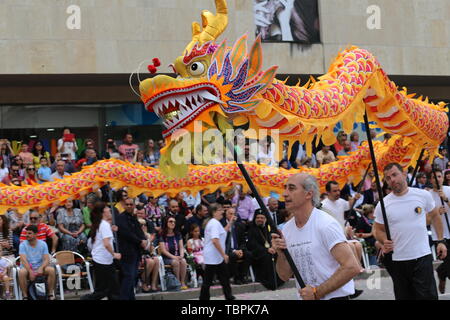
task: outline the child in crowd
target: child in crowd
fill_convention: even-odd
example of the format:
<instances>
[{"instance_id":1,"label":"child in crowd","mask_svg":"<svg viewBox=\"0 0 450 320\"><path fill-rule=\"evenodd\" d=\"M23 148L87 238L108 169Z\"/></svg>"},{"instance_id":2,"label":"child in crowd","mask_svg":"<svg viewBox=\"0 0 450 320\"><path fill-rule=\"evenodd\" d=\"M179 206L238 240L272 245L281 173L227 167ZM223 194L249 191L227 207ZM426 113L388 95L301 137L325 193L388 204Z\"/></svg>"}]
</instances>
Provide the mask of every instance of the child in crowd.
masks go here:
<instances>
[{"instance_id":1,"label":"child in crowd","mask_svg":"<svg viewBox=\"0 0 450 320\"><path fill-rule=\"evenodd\" d=\"M51 174L52 174L51 170L48 165L48 159L45 157L41 157L40 160L40 165L41 165L38 171L38 179L40 184L49 181L51 181Z\"/></svg>"},{"instance_id":2,"label":"child in crowd","mask_svg":"<svg viewBox=\"0 0 450 320\"><path fill-rule=\"evenodd\" d=\"M11 279L8 275L8 273L10 265L7 259L1 258L2 250L0 250L0 282L4 284L3 285L5 293L4 294L4 299L8 301L11 297L10 293Z\"/></svg>"},{"instance_id":3,"label":"child in crowd","mask_svg":"<svg viewBox=\"0 0 450 320\"><path fill-rule=\"evenodd\" d=\"M138 222L140 223L147 240L146 248L144 248L144 254L141 262L143 267L145 265L144 271L142 274L142 291L145 293L151 293L159 291L157 284L159 272L159 260L157 256L153 256L154 248L153 243L154 239L154 235L148 233L146 220L139 217ZM151 287L149 284L150 276L151 278Z\"/></svg>"},{"instance_id":4,"label":"child in crowd","mask_svg":"<svg viewBox=\"0 0 450 320\"><path fill-rule=\"evenodd\" d=\"M204 262L203 249L204 245L203 240L200 236L200 228L197 224L192 224L190 228L189 237L186 245L188 256L189 263L192 263L193 269L197 270L198 276L203 275L203 271L205 267Z\"/></svg>"}]
</instances>

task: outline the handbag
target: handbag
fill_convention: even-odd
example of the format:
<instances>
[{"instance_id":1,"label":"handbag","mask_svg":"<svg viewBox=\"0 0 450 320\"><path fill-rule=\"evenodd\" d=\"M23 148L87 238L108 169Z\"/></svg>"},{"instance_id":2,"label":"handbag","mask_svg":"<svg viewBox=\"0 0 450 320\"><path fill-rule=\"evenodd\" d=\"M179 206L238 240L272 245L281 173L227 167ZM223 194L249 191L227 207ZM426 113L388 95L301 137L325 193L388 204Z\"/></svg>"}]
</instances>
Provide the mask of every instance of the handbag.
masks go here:
<instances>
[{"instance_id":1,"label":"handbag","mask_svg":"<svg viewBox=\"0 0 450 320\"><path fill-rule=\"evenodd\" d=\"M181 284L180 282L173 273L166 273L164 277L164 280L166 285L167 291L181 291Z\"/></svg>"},{"instance_id":2,"label":"handbag","mask_svg":"<svg viewBox=\"0 0 450 320\"><path fill-rule=\"evenodd\" d=\"M37 276L34 281L30 282L28 289L29 295L32 300L48 300L47 293L47 285L46 280L44 276Z\"/></svg>"}]
</instances>

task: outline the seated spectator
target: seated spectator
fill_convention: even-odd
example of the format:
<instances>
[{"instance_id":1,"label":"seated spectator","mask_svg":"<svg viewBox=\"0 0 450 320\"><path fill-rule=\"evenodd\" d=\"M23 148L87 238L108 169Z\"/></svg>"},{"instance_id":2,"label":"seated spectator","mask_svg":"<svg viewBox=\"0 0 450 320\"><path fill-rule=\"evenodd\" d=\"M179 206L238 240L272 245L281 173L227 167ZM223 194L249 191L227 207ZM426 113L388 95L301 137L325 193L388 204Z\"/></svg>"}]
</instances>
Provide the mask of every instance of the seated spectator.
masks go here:
<instances>
[{"instance_id":1,"label":"seated spectator","mask_svg":"<svg viewBox=\"0 0 450 320\"><path fill-rule=\"evenodd\" d=\"M200 193L196 193L198 194L195 196L193 194L189 194L186 192L181 192L180 195L182 198L182 199L186 204L188 209L192 211L193 211L196 206L201 203L201 200Z\"/></svg>"},{"instance_id":2,"label":"seated spectator","mask_svg":"<svg viewBox=\"0 0 450 320\"><path fill-rule=\"evenodd\" d=\"M32 153L33 155L33 163L37 171L39 169L41 165L41 159L43 158L47 159L47 163L50 164L50 153L46 151L43 145L42 141L38 141L34 144Z\"/></svg>"},{"instance_id":3,"label":"seated spectator","mask_svg":"<svg viewBox=\"0 0 450 320\"><path fill-rule=\"evenodd\" d=\"M270 233L267 227L267 219L265 215L261 210L256 210L254 220L250 227L248 234L248 238L247 249L252 253L252 266L255 273L256 280L268 289L273 290L284 283L278 276L274 267L276 264L276 251L271 246L271 239L272 241L271 233L275 231L273 229ZM275 277L277 282L275 284Z\"/></svg>"},{"instance_id":4,"label":"seated spectator","mask_svg":"<svg viewBox=\"0 0 450 320\"><path fill-rule=\"evenodd\" d=\"M148 200L148 202L146 206L145 204L146 215L146 219L150 220L153 224L155 229L155 232L158 234L161 230L162 222L162 218L164 214L164 210L158 205L158 198L156 198L152 196L150 196Z\"/></svg>"},{"instance_id":5,"label":"seated spectator","mask_svg":"<svg viewBox=\"0 0 450 320\"><path fill-rule=\"evenodd\" d=\"M244 192L243 193L242 186L237 193L235 195L232 202L236 207L236 211L238 216L244 224L248 227L253 219L254 213L254 207L253 202L251 197L249 196Z\"/></svg>"},{"instance_id":6,"label":"seated spectator","mask_svg":"<svg viewBox=\"0 0 450 320\"><path fill-rule=\"evenodd\" d=\"M1 182L2 183L6 185L11 185L13 179L21 181L24 179L20 176L20 168L18 164L12 164L9 170L9 174L5 176Z\"/></svg>"},{"instance_id":7,"label":"seated spectator","mask_svg":"<svg viewBox=\"0 0 450 320\"><path fill-rule=\"evenodd\" d=\"M56 153L54 162L51 164L50 168L52 172L52 173L56 172L56 168L58 161L63 160L65 163L64 168L64 172L66 172L70 174L75 172L76 171L74 165L72 161L68 161L68 157L63 158L61 155L61 153Z\"/></svg>"},{"instance_id":8,"label":"seated spectator","mask_svg":"<svg viewBox=\"0 0 450 320\"><path fill-rule=\"evenodd\" d=\"M363 192L363 198L364 196L363 204L370 204L376 206L379 200L379 197L376 183L374 180L371 185L371 189L367 190Z\"/></svg>"},{"instance_id":9,"label":"seated spectator","mask_svg":"<svg viewBox=\"0 0 450 320\"><path fill-rule=\"evenodd\" d=\"M200 226L194 223L189 226L190 228L189 237L186 245L186 249L188 254L191 258L193 264L193 268L198 271L197 273L203 274L204 268L205 268L203 252L204 245L203 240L200 233Z\"/></svg>"},{"instance_id":10,"label":"seated spectator","mask_svg":"<svg viewBox=\"0 0 450 320\"><path fill-rule=\"evenodd\" d=\"M152 139L148 139L146 149L144 155L144 161L148 166L153 167L158 167L160 158L160 153L156 146L155 147L155 143Z\"/></svg>"},{"instance_id":11,"label":"seated spectator","mask_svg":"<svg viewBox=\"0 0 450 320\"><path fill-rule=\"evenodd\" d=\"M64 171L66 162L63 160L58 160L56 166L56 170L50 177L51 181L55 181L55 179L62 179L66 176L70 176L70 174L69 173Z\"/></svg>"},{"instance_id":12,"label":"seated spectator","mask_svg":"<svg viewBox=\"0 0 450 320\"><path fill-rule=\"evenodd\" d=\"M309 168L314 168L313 160L312 157L309 157L305 156L300 162L300 166L302 167Z\"/></svg>"},{"instance_id":13,"label":"seated spectator","mask_svg":"<svg viewBox=\"0 0 450 320\"><path fill-rule=\"evenodd\" d=\"M137 164L143 166L147 165L146 164L144 161L145 157L144 155L144 151L142 150L138 150L132 162L134 163L132 164Z\"/></svg>"},{"instance_id":14,"label":"seated spectator","mask_svg":"<svg viewBox=\"0 0 450 320\"><path fill-rule=\"evenodd\" d=\"M159 273L159 258L153 255L154 250L153 241L155 235L148 232L147 221L138 215L138 220L140 224L146 238L147 244L145 248L143 248L143 254L141 264L144 268L144 271L142 275L142 291L145 293L151 293L159 291L157 284ZM151 285L149 282L151 278ZM145 215L145 213L142 214Z\"/></svg>"},{"instance_id":15,"label":"seated spectator","mask_svg":"<svg viewBox=\"0 0 450 320\"><path fill-rule=\"evenodd\" d=\"M335 161L336 161L335 155L330 151L330 147L325 145L323 145L321 150L316 153L316 159L318 163L319 166L328 163Z\"/></svg>"},{"instance_id":16,"label":"seated spectator","mask_svg":"<svg viewBox=\"0 0 450 320\"><path fill-rule=\"evenodd\" d=\"M51 241L51 254L53 255L56 251L58 243L58 239L49 226L43 223L41 223L41 219L40 215L37 211L33 210L30 214L30 224L26 226L36 226L37 230L37 236L36 234L37 239L49 243L47 242ZM27 233L26 228L23 228L20 235L20 244L27 239Z\"/></svg>"},{"instance_id":17,"label":"seated spectator","mask_svg":"<svg viewBox=\"0 0 450 320\"><path fill-rule=\"evenodd\" d=\"M279 164L279 167L282 168L287 169L287 170L291 169L291 167L290 162L286 159L282 159Z\"/></svg>"},{"instance_id":18,"label":"seated spectator","mask_svg":"<svg viewBox=\"0 0 450 320\"><path fill-rule=\"evenodd\" d=\"M9 221L9 227L12 231L13 235L13 245L15 253L18 253L19 249L20 241L20 237L22 230L25 225L25 223L23 219L23 214L21 213L16 209L11 209L7 211L6 215Z\"/></svg>"},{"instance_id":19,"label":"seated spectator","mask_svg":"<svg viewBox=\"0 0 450 320\"><path fill-rule=\"evenodd\" d=\"M180 213L180 207L178 201L174 199L173 199L169 201L169 207L167 211L166 210L166 214L165 218L171 217L175 218L176 221L175 232L179 232L183 237L186 220L185 215Z\"/></svg>"},{"instance_id":20,"label":"seated spectator","mask_svg":"<svg viewBox=\"0 0 450 320\"><path fill-rule=\"evenodd\" d=\"M25 177L24 183L28 185L34 185L38 183L38 180L36 171L35 167L31 164L29 165L27 165Z\"/></svg>"},{"instance_id":21,"label":"seated spectator","mask_svg":"<svg viewBox=\"0 0 450 320\"><path fill-rule=\"evenodd\" d=\"M373 261L370 263L376 265L376 251L375 244L376 240L373 235L372 227L375 219L374 214L374 205L370 204L366 204L362 206L362 214L363 212L362 218L358 220L358 223L355 229L356 233L355 232L356 237L364 239L366 244L366 251L369 256L369 259Z\"/></svg>"},{"instance_id":22,"label":"seated spectator","mask_svg":"<svg viewBox=\"0 0 450 320\"><path fill-rule=\"evenodd\" d=\"M354 131L350 134L350 139L351 151L356 151L358 149L359 143L359 136L358 132Z\"/></svg>"},{"instance_id":23,"label":"seated spectator","mask_svg":"<svg viewBox=\"0 0 450 320\"><path fill-rule=\"evenodd\" d=\"M0 181L4 181L2 180L9 175L9 170L7 166L6 166L4 162L4 158L0 156Z\"/></svg>"},{"instance_id":24,"label":"seated spectator","mask_svg":"<svg viewBox=\"0 0 450 320\"><path fill-rule=\"evenodd\" d=\"M337 140L335 144L333 146L337 155L344 147L344 142L347 141L347 134L343 131L339 131L337 135Z\"/></svg>"},{"instance_id":25,"label":"seated spectator","mask_svg":"<svg viewBox=\"0 0 450 320\"><path fill-rule=\"evenodd\" d=\"M55 296L54 292L55 286L55 280L56 276L54 267L50 267L50 257L46 243L37 239L39 231L37 225L29 225L24 230L26 239L20 245L19 251L21 264L19 274L19 283L23 296L23 300L28 300L28 291L27 280L33 281L37 278L35 277L44 275L47 276L47 280L49 293L49 300L55 300Z\"/></svg>"},{"instance_id":26,"label":"seated spectator","mask_svg":"<svg viewBox=\"0 0 450 320\"><path fill-rule=\"evenodd\" d=\"M86 196L86 205L82 210L83 218L83 222L85 226L84 234L85 233L87 237L90 233L90 229L92 225L91 217L91 213L95 206L96 201L97 202L101 200L93 193L91 193Z\"/></svg>"},{"instance_id":27,"label":"seated spectator","mask_svg":"<svg viewBox=\"0 0 450 320\"><path fill-rule=\"evenodd\" d=\"M61 233L61 250L65 250L79 252L77 253L85 254L85 247L87 243L87 236L83 232L85 228L83 215L80 209L74 208L74 204L72 200L67 200L64 206L57 210L57 222L58 228Z\"/></svg>"},{"instance_id":28,"label":"seated spectator","mask_svg":"<svg viewBox=\"0 0 450 320\"><path fill-rule=\"evenodd\" d=\"M21 180L24 180L25 174L25 166L22 158L18 155L12 159L12 161L11 166L16 165L19 167L19 176Z\"/></svg>"},{"instance_id":29,"label":"seated spectator","mask_svg":"<svg viewBox=\"0 0 450 320\"><path fill-rule=\"evenodd\" d=\"M194 211L194 215L190 218L186 220L185 230L191 230L191 226L195 224L199 227L200 231L200 236L203 237L204 235L204 230L203 225L208 215L208 207L203 204L199 204L195 209Z\"/></svg>"},{"instance_id":30,"label":"seated spectator","mask_svg":"<svg viewBox=\"0 0 450 320\"><path fill-rule=\"evenodd\" d=\"M159 249L165 265L171 265L174 274L180 282L182 290L187 289L185 282L187 266L187 262L184 258L184 250L183 241L181 237L181 233L176 231L175 227L176 221L173 216L167 216L163 222L163 227L159 239Z\"/></svg>"},{"instance_id":31,"label":"seated spectator","mask_svg":"<svg viewBox=\"0 0 450 320\"><path fill-rule=\"evenodd\" d=\"M14 254L13 233L9 225L8 218L4 215L0 215L0 250L1 254L3 260L7 260L12 267L15 259Z\"/></svg>"},{"instance_id":32,"label":"seated spectator","mask_svg":"<svg viewBox=\"0 0 450 320\"><path fill-rule=\"evenodd\" d=\"M205 194L202 190L201 193L201 199L202 203L208 206L209 206L212 204L217 202L217 200L220 196L220 190L215 190L217 191L207 194Z\"/></svg>"},{"instance_id":33,"label":"seated spectator","mask_svg":"<svg viewBox=\"0 0 450 320\"><path fill-rule=\"evenodd\" d=\"M77 161L75 165L75 167L79 170L80 170L85 166L91 165L97 161L97 155L96 151L92 148L89 148L84 151L85 152L85 156Z\"/></svg>"},{"instance_id":34,"label":"seated spectator","mask_svg":"<svg viewBox=\"0 0 450 320\"><path fill-rule=\"evenodd\" d=\"M5 139L0 139L0 156L3 160L5 167L8 168L11 166L11 160L15 155L15 154L11 146L11 142L9 140Z\"/></svg>"},{"instance_id":35,"label":"seated spectator","mask_svg":"<svg viewBox=\"0 0 450 320\"><path fill-rule=\"evenodd\" d=\"M364 184L362 190L363 191L369 190L371 189L372 181L374 181L375 174L373 170L369 170L368 174L367 175L365 181L364 179Z\"/></svg>"},{"instance_id":36,"label":"seated spectator","mask_svg":"<svg viewBox=\"0 0 450 320\"><path fill-rule=\"evenodd\" d=\"M43 157L41 157L40 162L40 166L37 173L38 177L38 182L41 183L47 182L52 180L51 179L52 172L51 170L48 166L48 162L47 158Z\"/></svg>"},{"instance_id":37,"label":"seated spectator","mask_svg":"<svg viewBox=\"0 0 450 320\"><path fill-rule=\"evenodd\" d=\"M34 164L33 163L33 155L30 151L29 153L29 146L27 143L23 143L21 146L21 152L18 154L22 159L25 166Z\"/></svg>"},{"instance_id":38,"label":"seated spectator","mask_svg":"<svg viewBox=\"0 0 450 320\"><path fill-rule=\"evenodd\" d=\"M121 156L113 139L109 138L106 143L106 148L102 155L102 159L112 159L110 158L117 159L121 159Z\"/></svg>"},{"instance_id":39,"label":"seated spectator","mask_svg":"<svg viewBox=\"0 0 450 320\"><path fill-rule=\"evenodd\" d=\"M11 286L11 280L10 275L9 277L11 265L8 260L3 258L1 250L0 251L0 285L1 283L4 291L4 295L3 293L4 300L10 300L11 296L10 292Z\"/></svg>"},{"instance_id":40,"label":"seated spectator","mask_svg":"<svg viewBox=\"0 0 450 320\"><path fill-rule=\"evenodd\" d=\"M236 221L231 226L230 230L227 233L225 252L229 257L229 264L228 264L231 276L233 275L234 283L238 285L247 283L247 279L246 279L252 259L251 254L246 245L247 240L246 237L246 226L240 222ZM234 208L229 208L226 212L226 224L228 225L233 220L237 220L236 214Z\"/></svg>"},{"instance_id":41,"label":"seated spectator","mask_svg":"<svg viewBox=\"0 0 450 320\"><path fill-rule=\"evenodd\" d=\"M351 145L350 141L346 140L344 141L343 142L343 148L336 154L339 156L349 156L351 151Z\"/></svg>"}]
</instances>

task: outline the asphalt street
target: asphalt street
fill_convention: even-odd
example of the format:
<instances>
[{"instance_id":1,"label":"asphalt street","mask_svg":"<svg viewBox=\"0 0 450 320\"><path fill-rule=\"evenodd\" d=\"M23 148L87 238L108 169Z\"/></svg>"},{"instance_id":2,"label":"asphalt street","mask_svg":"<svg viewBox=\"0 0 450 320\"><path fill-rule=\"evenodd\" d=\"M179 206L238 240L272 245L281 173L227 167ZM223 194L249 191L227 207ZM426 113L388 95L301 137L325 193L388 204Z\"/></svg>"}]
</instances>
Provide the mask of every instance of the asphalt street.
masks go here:
<instances>
[{"instance_id":1,"label":"asphalt street","mask_svg":"<svg viewBox=\"0 0 450 320\"><path fill-rule=\"evenodd\" d=\"M367 279L355 280L355 288L365 290L356 300L394 300L393 287L391 277L377 277L376 272L372 276ZM239 294L235 295L238 300L297 300L297 290L294 288L288 288L286 289L280 289L276 291L266 291L251 293ZM443 294L439 294L439 300L450 300L450 281L447 280L446 292ZM217 296L210 300L220 300L225 298L222 296Z\"/></svg>"}]
</instances>

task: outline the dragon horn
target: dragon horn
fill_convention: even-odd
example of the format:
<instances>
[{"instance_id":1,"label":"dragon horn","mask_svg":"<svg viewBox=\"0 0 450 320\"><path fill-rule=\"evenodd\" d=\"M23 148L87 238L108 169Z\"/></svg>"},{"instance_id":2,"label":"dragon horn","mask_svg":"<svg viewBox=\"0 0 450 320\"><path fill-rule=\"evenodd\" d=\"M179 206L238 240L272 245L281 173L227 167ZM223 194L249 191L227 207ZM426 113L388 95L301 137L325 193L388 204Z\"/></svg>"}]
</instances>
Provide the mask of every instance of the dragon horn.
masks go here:
<instances>
[{"instance_id":1,"label":"dragon horn","mask_svg":"<svg viewBox=\"0 0 450 320\"><path fill-rule=\"evenodd\" d=\"M202 18L203 31L197 22L192 22L192 40L185 49L184 52L190 52L198 41L201 45L209 41L212 41L218 38L226 28L228 23L228 10L226 0L215 0L215 4L217 13L216 15L207 10L203 10L201 14Z\"/></svg>"}]
</instances>

